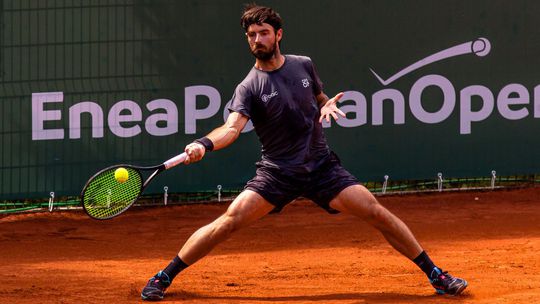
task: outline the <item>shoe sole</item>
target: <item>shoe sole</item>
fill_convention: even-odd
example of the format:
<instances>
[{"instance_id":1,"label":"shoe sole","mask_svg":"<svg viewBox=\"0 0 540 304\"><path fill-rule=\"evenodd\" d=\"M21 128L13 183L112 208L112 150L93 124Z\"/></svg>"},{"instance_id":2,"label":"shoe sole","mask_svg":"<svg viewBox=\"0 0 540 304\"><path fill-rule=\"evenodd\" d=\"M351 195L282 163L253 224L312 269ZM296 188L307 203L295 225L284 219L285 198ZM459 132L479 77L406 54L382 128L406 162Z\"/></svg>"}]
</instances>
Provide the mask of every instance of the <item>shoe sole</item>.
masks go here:
<instances>
[{"instance_id":1,"label":"shoe sole","mask_svg":"<svg viewBox=\"0 0 540 304\"><path fill-rule=\"evenodd\" d=\"M450 296L456 296L460 294L465 290L468 285L468 284L465 280L464 283L453 293L452 294L448 293L441 289L436 289L436 293L442 295L446 294Z\"/></svg>"},{"instance_id":2,"label":"shoe sole","mask_svg":"<svg viewBox=\"0 0 540 304\"><path fill-rule=\"evenodd\" d=\"M163 299L163 296L157 296L159 295L151 296L146 296L142 294L141 295L142 300L149 301L159 301Z\"/></svg>"},{"instance_id":3,"label":"shoe sole","mask_svg":"<svg viewBox=\"0 0 540 304\"><path fill-rule=\"evenodd\" d=\"M460 286L460 288L458 288L454 294L450 294L453 296L456 296L460 294L465 290L468 285L466 281L465 281L463 285Z\"/></svg>"}]
</instances>

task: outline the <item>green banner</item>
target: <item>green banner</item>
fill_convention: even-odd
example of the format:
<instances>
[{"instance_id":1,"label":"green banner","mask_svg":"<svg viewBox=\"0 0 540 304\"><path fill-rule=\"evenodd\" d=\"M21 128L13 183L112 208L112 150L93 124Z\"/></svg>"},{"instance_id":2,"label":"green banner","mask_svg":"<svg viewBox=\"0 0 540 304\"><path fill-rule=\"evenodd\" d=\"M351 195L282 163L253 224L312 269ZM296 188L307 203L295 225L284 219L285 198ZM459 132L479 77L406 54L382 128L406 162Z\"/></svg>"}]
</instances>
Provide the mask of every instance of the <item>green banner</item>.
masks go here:
<instances>
[{"instance_id":1,"label":"green banner","mask_svg":"<svg viewBox=\"0 0 540 304\"><path fill-rule=\"evenodd\" d=\"M57 195L77 195L91 175L103 167L118 163L156 165L181 152L186 144L225 122L227 104L236 85L243 79L254 63L239 23L243 1L28 1L2 0L1 4L0 63L0 199L45 197L53 190ZM493 169L500 175L540 173L538 132L540 128L540 81L536 67L540 65L540 35L537 29L535 12L540 11L540 2L534 1L314 1L266 1L260 4L272 6L284 19L283 53L305 55L312 58L323 81L328 96L345 91L340 107L348 116L325 125L326 139L347 168L361 180L377 181L388 175L393 179L436 179L439 172L446 177L490 176ZM238 140L225 150L209 154L204 161L187 167L181 166L159 176L146 192L162 193L164 185L173 192L239 188L254 175L254 163L260 158L260 145L249 125Z\"/></svg>"}]
</instances>

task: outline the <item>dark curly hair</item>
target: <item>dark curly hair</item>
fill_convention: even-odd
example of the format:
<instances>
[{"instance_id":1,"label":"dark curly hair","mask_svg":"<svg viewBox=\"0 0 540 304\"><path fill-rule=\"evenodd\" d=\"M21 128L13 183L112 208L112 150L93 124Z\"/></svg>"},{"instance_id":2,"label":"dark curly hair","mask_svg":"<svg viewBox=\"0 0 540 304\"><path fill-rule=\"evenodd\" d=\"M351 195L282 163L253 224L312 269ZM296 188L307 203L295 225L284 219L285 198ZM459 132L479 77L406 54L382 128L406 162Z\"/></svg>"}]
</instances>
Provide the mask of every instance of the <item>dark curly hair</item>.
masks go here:
<instances>
[{"instance_id":1,"label":"dark curly hair","mask_svg":"<svg viewBox=\"0 0 540 304\"><path fill-rule=\"evenodd\" d=\"M282 28L282 20L279 14L269 7L259 6L256 3L253 3L245 5L243 14L242 15L240 23L242 27L246 32L250 25L255 24L260 25L264 23L270 24L274 29L275 32Z\"/></svg>"}]
</instances>

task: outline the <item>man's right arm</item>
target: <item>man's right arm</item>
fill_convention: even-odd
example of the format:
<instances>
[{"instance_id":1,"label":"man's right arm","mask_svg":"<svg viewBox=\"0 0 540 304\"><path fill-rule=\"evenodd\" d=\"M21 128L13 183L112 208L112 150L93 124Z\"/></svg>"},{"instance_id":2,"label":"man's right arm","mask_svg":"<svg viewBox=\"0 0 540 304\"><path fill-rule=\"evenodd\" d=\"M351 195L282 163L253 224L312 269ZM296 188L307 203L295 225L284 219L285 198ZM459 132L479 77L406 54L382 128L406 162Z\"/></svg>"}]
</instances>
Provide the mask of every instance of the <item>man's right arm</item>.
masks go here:
<instances>
[{"instance_id":1,"label":"man's right arm","mask_svg":"<svg viewBox=\"0 0 540 304\"><path fill-rule=\"evenodd\" d=\"M212 151L221 149L226 147L233 143L239 136L249 119L248 117L237 112L232 112L228 118L224 125L215 129L202 139L189 144L184 148L188 156L184 162L186 164L193 163L201 160L205 155L207 148L211 148Z\"/></svg>"}]
</instances>

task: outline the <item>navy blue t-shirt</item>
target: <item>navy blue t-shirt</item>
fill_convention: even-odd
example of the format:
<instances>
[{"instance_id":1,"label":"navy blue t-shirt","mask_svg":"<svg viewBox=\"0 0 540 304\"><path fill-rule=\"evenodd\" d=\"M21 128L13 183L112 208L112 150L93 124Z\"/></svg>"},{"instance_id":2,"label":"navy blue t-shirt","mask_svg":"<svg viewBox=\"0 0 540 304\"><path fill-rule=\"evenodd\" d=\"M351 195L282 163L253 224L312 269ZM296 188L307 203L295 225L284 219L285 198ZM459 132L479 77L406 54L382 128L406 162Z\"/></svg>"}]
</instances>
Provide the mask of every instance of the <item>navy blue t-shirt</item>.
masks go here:
<instances>
[{"instance_id":1,"label":"navy blue t-shirt","mask_svg":"<svg viewBox=\"0 0 540 304\"><path fill-rule=\"evenodd\" d=\"M319 121L320 113L317 104L316 96L322 92L322 83L309 57L289 55L285 55L285 63L278 69L270 72L258 70L254 66L244 80L236 87L229 110L240 113L250 118L262 145L262 165L279 168L286 172L299 173L308 173L313 171L328 158L330 152Z\"/></svg>"}]
</instances>

